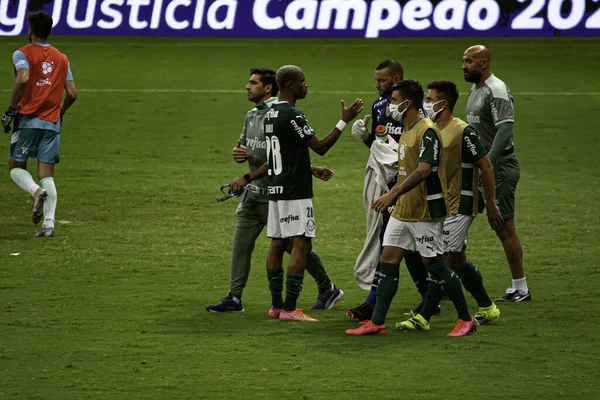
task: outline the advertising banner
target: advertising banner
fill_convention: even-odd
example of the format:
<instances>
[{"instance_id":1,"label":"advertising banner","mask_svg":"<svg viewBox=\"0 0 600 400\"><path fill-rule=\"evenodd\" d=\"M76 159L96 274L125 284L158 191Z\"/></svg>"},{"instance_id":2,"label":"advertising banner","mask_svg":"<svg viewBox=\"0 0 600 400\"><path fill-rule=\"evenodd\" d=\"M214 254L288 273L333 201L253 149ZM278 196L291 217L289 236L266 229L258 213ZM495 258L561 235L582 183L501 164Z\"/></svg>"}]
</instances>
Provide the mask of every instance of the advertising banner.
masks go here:
<instances>
[{"instance_id":1,"label":"advertising banner","mask_svg":"<svg viewBox=\"0 0 600 400\"><path fill-rule=\"evenodd\" d=\"M54 22L54 35L164 36L227 37L347 37L364 38L397 37L498 36L596 36L600 34L600 0L356 0L30 0L0 0L0 35L6 36L23 34L27 32L26 16L29 11L41 10L52 14Z\"/></svg>"}]
</instances>

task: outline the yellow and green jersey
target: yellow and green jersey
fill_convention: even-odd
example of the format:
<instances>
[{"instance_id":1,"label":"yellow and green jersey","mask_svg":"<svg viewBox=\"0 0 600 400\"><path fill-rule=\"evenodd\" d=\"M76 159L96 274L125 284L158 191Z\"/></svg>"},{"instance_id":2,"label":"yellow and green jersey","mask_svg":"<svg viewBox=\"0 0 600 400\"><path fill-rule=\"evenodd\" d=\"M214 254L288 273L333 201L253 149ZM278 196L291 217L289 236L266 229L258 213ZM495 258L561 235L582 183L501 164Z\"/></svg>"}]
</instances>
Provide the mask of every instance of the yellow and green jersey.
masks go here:
<instances>
[{"instance_id":1,"label":"yellow and green jersey","mask_svg":"<svg viewBox=\"0 0 600 400\"><path fill-rule=\"evenodd\" d=\"M445 185L445 173L441 164L442 150L439 133L433 122L426 118L421 118L409 128L404 130L400 138L398 150L398 183L402 183L417 169L420 162L430 163L432 167L430 175L416 187L398 198L397 202L392 215L395 219L406 221L427 221L446 216L447 210L444 199Z\"/></svg>"},{"instance_id":2,"label":"yellow and green jersey","mask_svg":"<svg viewBox=\"0 0 600 400\"><path fill-rule=\"evenodd\" d=\"M449 214L477 215L478 197L477 191L479 179L478 169L474 164L487 154L481 139L473 127L458 118L456 118L440 131L443 145L444 160L447 184L447 195L446 200Z\"/></svg>"}]
</instances>

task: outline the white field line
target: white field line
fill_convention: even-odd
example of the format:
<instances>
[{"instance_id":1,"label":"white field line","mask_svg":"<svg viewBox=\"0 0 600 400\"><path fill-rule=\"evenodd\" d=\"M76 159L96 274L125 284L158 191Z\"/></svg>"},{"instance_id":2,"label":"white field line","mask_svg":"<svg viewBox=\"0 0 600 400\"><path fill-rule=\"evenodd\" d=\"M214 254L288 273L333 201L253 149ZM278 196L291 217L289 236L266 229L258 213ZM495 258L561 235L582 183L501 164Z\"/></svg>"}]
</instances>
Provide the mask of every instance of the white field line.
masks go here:
<instances>
[{"instance_id":1,"label":"white field line","mask_svg":"<svg viewBox=\"0 0 600 400\"><path fill-rule=\"evenodd\" d=\"M246 90L220 89L145 89L78 89L78 92L91 93L177 93L234 94L245 94ZM600 96L600 92L513 92L513 95L522 96L551 96L555 95L570 96ZM376 91L309 91L309 94L334 95L371 95L376 96ZM0 92L11 92L13 89L0 89ZM460 95L468 95L468 92L461 92Z\"/></svg>"}]
</instances>

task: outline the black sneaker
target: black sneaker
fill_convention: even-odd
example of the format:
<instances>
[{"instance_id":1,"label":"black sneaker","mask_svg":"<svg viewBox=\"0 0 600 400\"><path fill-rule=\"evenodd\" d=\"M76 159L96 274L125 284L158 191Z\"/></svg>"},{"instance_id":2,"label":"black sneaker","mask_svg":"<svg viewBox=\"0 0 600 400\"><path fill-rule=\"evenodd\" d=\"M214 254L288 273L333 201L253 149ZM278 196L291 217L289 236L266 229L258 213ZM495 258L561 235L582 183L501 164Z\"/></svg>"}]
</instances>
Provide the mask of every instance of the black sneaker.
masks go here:
<instances>
[{"instance_id":1,"label":"black sneaker","mask_svg":"<svg viewBox=\"0 0 600 400\"><path fill-rule=\"evenodd\" d=\"M422 308L424 304L424 303L422 300L412 311L408 311L403 314L409 316L420 314ZM435 310L432 314L433 315L440 315L441 310L441 306L438 304L436 309Z\"/></svg>"},{"instance_id":2,"label":"black sneaker","mask_svg":"<svg viewBox=\"0 0 600 400\"><path fill-rule=\"evenodd\" d=\"M358 320L359 322L369 320L371 319L374 309L375 308L365 303L364 303L359 306L354 308L347 308L346 315L351 318Z\"/></svg>"},{"instance_id":3,"label":"black sneaker","mask_svg":"<svg viewBox=\"0 0 600 400\"><path fill-rule=\"evenodd\" d=\"M510 288L506 290L506 295L500 298L494 300L494 302L516 302L531 301L532 299L529 290L527 294L521 294L518 290L513 288Z\"/></svg>"},{"instance_id":4,"label":"black sneaker","mask_svg":"<svg viewBox=\"0 0 600 400\"><path fill-rule=\"evenodd\" d=\"M336 285L332 284L331 289L326 291L320 292L318 294L316 302L310 309L330 309L334 307L344 296L344 292L337 287Z\"/></svg>"},{"instance_id":5,"label":"black sneaker","mask_svg":"<svg viewBox=\"0 0 600 400\"><path fill-rule=\"evenodd\" d=\"M206 310L210 312L243 312L244 310L241 300L235 301L232 296L233 295L229 294L220 300L219 303L206 306Z\"/></svg>"}]
</instances>

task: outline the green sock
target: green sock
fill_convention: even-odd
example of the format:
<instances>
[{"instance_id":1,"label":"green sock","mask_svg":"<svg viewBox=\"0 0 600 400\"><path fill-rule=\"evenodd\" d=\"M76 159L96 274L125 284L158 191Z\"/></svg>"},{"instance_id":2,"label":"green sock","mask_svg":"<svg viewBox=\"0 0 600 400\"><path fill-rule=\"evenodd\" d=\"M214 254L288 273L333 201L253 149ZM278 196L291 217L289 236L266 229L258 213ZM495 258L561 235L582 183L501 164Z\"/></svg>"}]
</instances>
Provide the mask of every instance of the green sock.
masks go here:
<instances>
[{"instance_id":1,"label":"green sock","mask_svg":"<svg viewBox=\"0 0 600 400\"><path fill-rule=\"evenodd\" d=\"M430 278L428 281L427 296L421 309L420 313L423 318L429 322L433 314L440 302L443 296L444 291L441 285L435 280Z\"/></svg>"},{"instance_id":2,"label":"green sock","mask_svg":"<svg viewBox=\"0 0 600 400\"><path fill-rule=\"evenodd\" d=\"M376 295L376 302L371 320L374 324L379 325L383 324L392 301L397 291L399 282L399 264L391 264L380 262L380 278Z\"/></svg>"},{"instance_id":3,"label":"green sock","mask_svg":"<svg viewBox=\"0 0 600 400\"><path fill-rule=\"evenodd\" d=\"M477 302L480 307L488 307L492 305L492 301L487 293L483 283L482 275L477 267L469 260L468 260L467 264L460 266L455 269L456 274L457 274L466 290L470 293Z\"/></svg>"},{"instance_id":4,"label":"green sock","mask_svg":"<svg viewBox=\"0 0 600 400\"><path fill-rule=\"evenodd\" d=\"M281 309L283 306L282 289L283 291L283 276L284 274L282 266L277 269L267 269L267 276L269 284L269 288L271 293L272 299L272 305L274 308Z\"/></svg>"},{"instance_id":5,"label":"green sock","mask_svg":"<svg viewBox=\"0 0 600 400\"><path fill-rule=\"evenodd\" d=\"M296 303L302 289L304 275L298 274L292 274L288 273L286 279L286 298L283 307L284 311L292 311L297 308Z\"/></svg>"},{"instance_id":6,"label":"green sock","mask_svg":"<svg viewBox=\"0 0 600 400\"><path fill-rule=\"evenodd\" d=\"M446 294L453 303L457 311L459 318L465 321L470 321L472 317L469 311L462 289L461 283L456 274L450 270L441 257L439 260L434 260L425 264L427 270L431 276L443 289Z\"/></svg>"}]
</instances>

